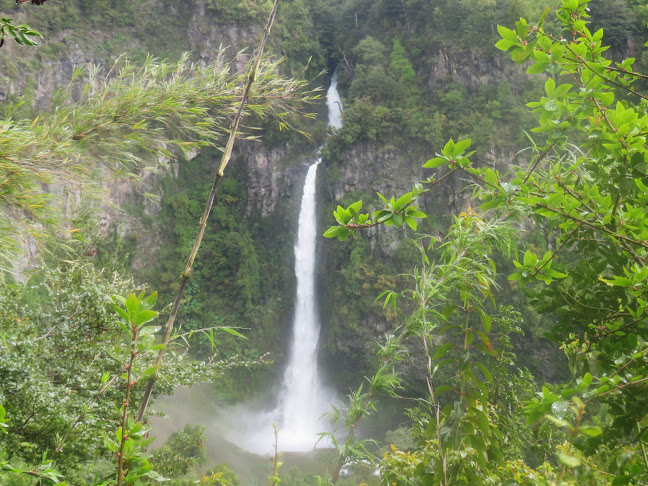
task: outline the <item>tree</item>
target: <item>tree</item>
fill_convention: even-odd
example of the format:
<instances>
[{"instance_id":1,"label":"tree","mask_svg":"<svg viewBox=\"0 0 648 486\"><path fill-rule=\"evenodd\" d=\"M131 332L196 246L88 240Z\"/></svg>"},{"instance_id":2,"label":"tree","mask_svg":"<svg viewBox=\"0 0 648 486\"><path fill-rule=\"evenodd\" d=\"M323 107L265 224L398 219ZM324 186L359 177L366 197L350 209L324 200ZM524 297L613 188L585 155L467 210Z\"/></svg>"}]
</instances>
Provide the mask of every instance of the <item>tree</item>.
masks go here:
<instances>
[{"instance_id":1,"label":"tree","mask_svg":"<svg viewBox=\"0 0 648 486\"><path fill-rule=\"evenodd\" d=\"M135 285L126 274L118 253L98 267L82 256L58 267L45 266L24 284L0 286L0 333L3 351L0 355L0 378L3 384L0 397L10 421L7 428L8 435L1 445L2 453L32 463L39 462L44 453L56 461L59 470L83 482L92 481L90 474L102 472L101 464L90 465L104 454L104 436L113 433L126 386L120 383L124 357L130 353L127 340L111 305L111 296L129 294ZM206 362L195 362L188 356L180 338L173 338L163 370L164 378L155 394L169 392L177 385L212 380L235 363L222 357ZM152 364L154 352L149 350L144 356L144 363ZM136 404L142 393L138 386L130 400Z\"/></svg>"},{"instance_id":2,"label":"tree","mask_svg":"<svg viewBox=\"0 0 648 486\"><path fill-rule=\"evenodd\" d=\"M393 48L390 57L392 58L389 66L391 70L397 77L398 81L410 87L416 83L416 74L404 48L397 38L394 42Z\"/></svg>"}]
</instances>

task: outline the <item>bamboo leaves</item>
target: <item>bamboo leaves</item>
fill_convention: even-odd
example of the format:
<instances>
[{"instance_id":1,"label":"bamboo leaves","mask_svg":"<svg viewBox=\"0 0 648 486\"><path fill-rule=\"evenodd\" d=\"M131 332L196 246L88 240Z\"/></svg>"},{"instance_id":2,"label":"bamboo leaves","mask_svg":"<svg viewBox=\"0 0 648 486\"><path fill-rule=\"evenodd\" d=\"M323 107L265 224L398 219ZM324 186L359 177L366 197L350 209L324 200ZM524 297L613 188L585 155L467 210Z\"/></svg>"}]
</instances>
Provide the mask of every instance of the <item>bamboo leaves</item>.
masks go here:
<instances>
[{"instance_id":1,"label":"bamboo leaves","mask_svg":"<svg viewBox=\"0 0 648 486\"><path fill-rule=\"evenodd\" d=\"M123 58L118 59L107 77L101 78L99 69L89 70L86 84L81 83L84 73L77 69L69 85L56 93L50 109L32 120L15 119L10 112L0 123L0 208L8 218L0 226L0 254L5 263L15 256L18 249L15 240L32 236L42 243L47 237L49 227L59 231L65 217L51 195L43 191L44 184L55 185L78 190L91 197L98 197L102 193L96 177L102 165L116 176L138 180L140 171L165 167L166 160L180 153L189 158L201 147L209 144L219 145L227 131L230 115L240 104L240 85L245 79L245 74L235 72L225 59L225 54L223 50L211 66L204 68L189 61L187 54L174 64L149 57L140 67ZM277 63L264 58L259 61L257 80L250 92L244 114L253 113L261 117L300 112L300 105L316 98L317 94L304 90L304 82L277 76ZM82 93L80 101L73 101L72 94L78 87Z\"/></svg>"}]
</instances>

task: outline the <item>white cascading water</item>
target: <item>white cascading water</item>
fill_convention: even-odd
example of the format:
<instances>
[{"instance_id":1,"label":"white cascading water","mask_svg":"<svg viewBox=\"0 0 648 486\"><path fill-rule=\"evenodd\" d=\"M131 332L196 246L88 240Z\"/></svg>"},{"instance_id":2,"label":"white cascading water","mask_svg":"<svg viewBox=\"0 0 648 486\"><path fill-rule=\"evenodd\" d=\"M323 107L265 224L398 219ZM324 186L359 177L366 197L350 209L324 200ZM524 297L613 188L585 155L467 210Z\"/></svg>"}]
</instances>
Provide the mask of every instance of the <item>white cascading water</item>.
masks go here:
<instances>
[{"instance_id":1,"label":"white cascading water","mask_svg":"<svg viewBox=\"0 0 648 486\"><path fill-rule=\"evenodd\" d=\"M323 425L319 418L328 411L334 396L320 381L317 364L317 356L320 328L315 287L316 245L318 233L316 213L316 178L318 166L322 159L319 159L309 167L305 181L298 224L298 235L295 247L295 272L297 283L297 290L290 357L285 373L279 400L281 445L283 450L292 451L308 450L313 448ZM329 117L329 127L340 128L342 123L341 102L337 87L337 72L334 72L327 94L327 105Z\"/></svg>"},{"instance_id":2,"label":"white cascading water","mask_svg":"<svg viewBox=\"0 0 648 486\"><path fill-rule=\"evenodd\" d=\"M338 78L337 69L333 75L331 80L331 84L327 92L328 124L331 127L338 129L342 127L342 105L339 93L337 89Z\"/></svg>"},{"instance_id":3,"label":"white cascading water","mask_svg":"<svg viewBox=\"0 0 648 486\"><path fill-rule=\"evenodd\" d=\"M337 396L323 384L318 373L317 356L320 328L315 281L316 255L316 242L319 234L316 215L316 182L317 168L322 159L317 159L309 168L305 179L298 224L298 235L294 250L297 287L290 356L279 395L277 408L270 412L257 413L240 410L238 414L239 428L227 434L231 440L250 452L266 454L272 452L273 436L272 424L276 423L279 431L278 442L279 450L287 452L305 452L313 449L319 437L318 433L326 429L328 424L321 417L331 410L330 406ZM330 87L327 92L328 125L336 129L342 127L342 106L337 87L337 71L332 76Z\"/></svg>"},{"instance_id":4,"label":"white cascading water","mask_svg":"<svg viewBox=\"0 0 648 486\"><path fill-rule=\"evenodd\" d=\"M318 233L316 213L316 178L318 166L322 159L319 159L309 167L305 181L299 218L298 235L295 247L295 272L297 283L297 290L290 358L284 377L279 402L279 410L281 414L280 431L282 442L282 449L292 451L312 449L317 439L317 433L322 430L322 422L317 420L330 409L330 404L335 396L321 384L317 364L317 354L320 331L315 285L316 245ZM337 72L334 72L327 95L327 104L329 116L329 126L340 129L342 121L341 103L337 87Z\"/></svg>"}]
</instances>

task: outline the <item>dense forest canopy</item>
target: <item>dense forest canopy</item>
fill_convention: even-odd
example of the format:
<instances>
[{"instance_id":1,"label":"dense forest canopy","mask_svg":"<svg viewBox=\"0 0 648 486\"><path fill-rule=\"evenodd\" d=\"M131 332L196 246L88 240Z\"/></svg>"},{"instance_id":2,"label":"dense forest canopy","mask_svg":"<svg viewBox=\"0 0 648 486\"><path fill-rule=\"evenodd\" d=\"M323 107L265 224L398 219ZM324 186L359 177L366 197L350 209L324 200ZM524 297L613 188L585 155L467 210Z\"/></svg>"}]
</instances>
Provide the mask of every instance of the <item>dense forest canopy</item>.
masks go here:
<instances>
[{"instance_id":1,"label":"dense forest canopy","mask_svg":"<svg viewBox=\"0 0 648 486\"><path fill-rule=\"evenodd\" d=\"M294 181L303 157L322 143L324 175L318 187L330 240L322 243L323 355L337 385L353 388L345 405L333 408L335 457L319 479L309 472L282 468L277 454L264 482L291 484L589 484L648 484L647 401L648 163L648 56L644 47L648 9L641 0L488 0L451 2L442 0L281 0L258 71L251 76L255 55L226 54L210 44L222 38L238 47L258 45L274 4L266 0L163 1L152 11L146 1L49 1L41 5L3 3L0 89L5 110L0 123L0 266L0 483L9 485L218 484L242 484L230 465L205 463L204 428L190 425L151 452L148 423L135 413L146 387L157 375L156 355L167 347L153 395L198 382L214 383L214 397L226 401L266 394L278 379L267 352L281 364L294 284L290 269L296 210L285 197ZM195 266L185 267L215 174L245 85L253 80L249 101L244 107L244 139L239 141L218 193ZM320 71L337 67L345 110L343 128L328 133L324 122L304 119L304 112L321 110L318 95L288 76L303 76L316 85ZM108 231L98 220L111 193L105 180L125 180L133 192ZM178 290L177 330L165 345L160 329ZM362 437L362 424L371 416L397 425L375 437ZM342 476L343 467L369 460L379 477ZM287 179L265 185L254 163ZM59 67L73 77L56 87ZM91 60L103 65L103 70L77 68ZM36 243L30 265L17 265Z\"/></svg>"}]
</instances>

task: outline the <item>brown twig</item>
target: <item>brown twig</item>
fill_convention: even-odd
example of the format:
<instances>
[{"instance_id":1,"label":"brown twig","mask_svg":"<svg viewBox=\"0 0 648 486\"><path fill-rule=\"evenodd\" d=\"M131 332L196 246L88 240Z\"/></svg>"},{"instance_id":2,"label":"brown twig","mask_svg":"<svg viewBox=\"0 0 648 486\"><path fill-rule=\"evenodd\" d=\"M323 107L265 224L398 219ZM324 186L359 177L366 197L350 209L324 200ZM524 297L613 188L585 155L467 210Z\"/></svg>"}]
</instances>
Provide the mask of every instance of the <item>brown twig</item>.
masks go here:
<instances>
[{"instance_id":1,"label":"brown twig","mask_svg":"<svg viewBox=\"0 0 648 486\"><path fill-rule=\"evenodd\" d=\"M524 179L523 183L526 183L541 161L547 156L550 151L554 146L554 144L550 144L545 150L542 154L540 154L536 160L533 165L529 170Z\"/></svg>"}]
</instances>

